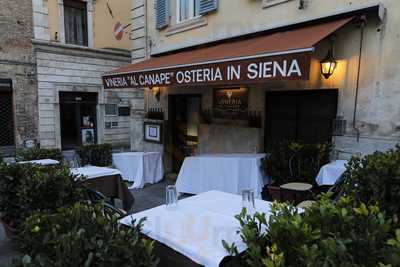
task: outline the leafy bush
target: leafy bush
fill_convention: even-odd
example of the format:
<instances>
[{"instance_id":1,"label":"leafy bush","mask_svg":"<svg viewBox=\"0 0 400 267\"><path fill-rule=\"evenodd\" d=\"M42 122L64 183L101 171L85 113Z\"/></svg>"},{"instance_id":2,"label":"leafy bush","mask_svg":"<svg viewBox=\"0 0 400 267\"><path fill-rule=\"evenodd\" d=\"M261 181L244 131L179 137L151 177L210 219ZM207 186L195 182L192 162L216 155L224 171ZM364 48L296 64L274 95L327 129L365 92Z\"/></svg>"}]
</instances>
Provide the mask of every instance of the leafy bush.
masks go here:
<instances>
[{"instance_id":1,"label":"leafy bush","mask_svg":"<svg viewBox=\"0 0 400 267\"><path fill-rule=\"evenodd\" d=\"M400 230L394 230L398 222L385 218L385 214L381 212L378 206L374 205L357 204L353 199L343 197L336 203L325 195L319 202L301 214L292 206L274 203L269 221L264 214L247 215L244 211L237 217L241 226L241 237L248 247L243 256L241 266L262 266L273 267L294 266L298 267L315 266L329 266L333 267L340 266L364 267L375 266L400 266ZM233 254L238 253L236 248L225 243L226 249Z\"/></svg>"},{"instance_id":2,"label":"leafy bush","mask_svg":"<svg viewBox=\"0 0 400 267\"><path fill-rule=\"evenodd\" d=\"M143 220L140 221L131 228L125 227L117 223L117 217L110 218L105 216L102 204L91 206L86 204L78 203L71 207L59 209L57 213L53 214L36 214L27 219L23 226L23 229L18 238L22 250L26 253L21 262L13 264L16 266L33 267L46 266L59 267L70 266L123 267L121 266L146 267L158 265L153 252L153 242L140 238L140 232Z\"/></svg>"},{"instance_id":3,"label":"leafy bush","mask_svg":"<svg viewBox=\"0 0 400 267\"><path fill-rule=\"evenodd\" d=\"M334 146L329 143L306 144L301 142L285 141L276 144L269 149L270 155L262 161L262 168L264 173L273 179L273 183L279 185L293 181L298 181L307 182L313 184L315 178L321 166L328 163L330 159L330 155Z\"/></svg>"},{"instance_id":4,"label":"leafy bush","mask_svg":"<svg viewBox=\"0 0 400 267\"><path fill-rule=\"evenodd\" d=\"M0 164L0 211L3 219L12 226L17 226L21 223L28 217L37 211L48 212L56 211L59 207L71 205L78 201L85 199L85 190L79 177L71 175L69 168L63 166L51 167L47 167L29 164L16 164L12 165Z\"/></svg>"},{"instance_id":5,"label":"leafy bush","mask_svg":"<svg viewBox=\"0 0 400 267\"><path fill-rule=\"evenodd\" d=\"M95 144L93 145L87 145L79 147L76 149L76 153L79 155L81 162L82 165L87 165L89 164L95 166L110 166L112 163L112 146L109 144Z\"/></svg>"},{"instance_id":6,"label":"leafy bush","mask_svg":"<svg viewBox=\"0 0 400 267\"><path fill-rule=\"evenodd\" d=\"M397 146L396 148L387 152L376 152L372 155L368 155L362 158L353 158L349 163L346 171L343 176L344 178L344 182L343 191L348 195L353 195L357 201L366 203L377 204L389 214L400 214L400 146Z\"/></svg>"},{"instance_id":7,"label":"leafy bush","mask_svg":"<svg viewBox=\"0 0 400 267\"><path fill-rule=\"evenodd\" d=\"M61 150L59 149L51 149L37 148L33 148L31 149L21 149L17 150L16 157L18 161L28 161L33 160L48 159L52 159L56 160L61 161L63 160L63 156Z\"/></svg>"}]
</instances>

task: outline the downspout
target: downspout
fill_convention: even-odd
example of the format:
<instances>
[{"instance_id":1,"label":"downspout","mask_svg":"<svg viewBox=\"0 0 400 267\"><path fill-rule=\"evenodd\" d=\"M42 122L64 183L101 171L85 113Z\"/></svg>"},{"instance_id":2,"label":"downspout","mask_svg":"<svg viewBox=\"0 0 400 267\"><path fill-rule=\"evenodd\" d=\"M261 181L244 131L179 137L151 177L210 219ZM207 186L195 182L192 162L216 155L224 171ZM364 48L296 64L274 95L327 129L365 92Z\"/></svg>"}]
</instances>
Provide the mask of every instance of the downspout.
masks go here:
<instances>
[{"instance_id":1,"label":"downspout","mask_svg":"<svg viewBox=\"0 0 400 267\"><path fill-rule=\"evenodd\" d=\"M356 124L357 113L358 101L359 86L360 80L360 72L361 68L362 54L364 35L364 29L366 25L367 21L366 16L364 15L359 18L360 28L360 41L359 54L358 63L357 76L355 94L355 99L353 117L353 121L352 126L356 133L357 142L359 142L360 138L360 131Z\"/></svg>"}]
</instances>

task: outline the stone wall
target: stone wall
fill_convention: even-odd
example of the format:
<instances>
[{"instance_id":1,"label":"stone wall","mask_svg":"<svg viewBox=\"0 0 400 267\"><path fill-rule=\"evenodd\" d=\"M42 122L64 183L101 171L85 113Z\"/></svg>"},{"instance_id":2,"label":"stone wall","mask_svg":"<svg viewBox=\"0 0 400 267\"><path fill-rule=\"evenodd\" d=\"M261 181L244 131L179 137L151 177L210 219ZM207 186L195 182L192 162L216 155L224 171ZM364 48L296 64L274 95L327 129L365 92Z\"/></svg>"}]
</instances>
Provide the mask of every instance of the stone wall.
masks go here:
<instances>
[{"instance_id":1,"label":"stone wall","mask_svg":"<svg viewBox=\"0 0 400 267\"><path fill-rule=\"evenodd\" d=\"M0 78L12 79L13 84L14 112L15 140L17 147L22 145L25 139L37 139L37 90L35 78L35 67L31 40L33 37L32 14L32 2L29 0L0 0Z\"/></svg>"},{"instance_id":2,"label":"stone wall","mask_svg":"<svg viewBox=\"0 0 400 267\"><path fill-rule=\"evenodd\" d=\"M39 94L39 118L40 142L43 147L61 147L60 120L59 92L98 92L97 121L98 139L99 143L110 143L116 146L130 146L132 116L123 117L117 116L105 116L104 108L105 104L117 104L123 106L128 106L132 109L136 108L138 100L143 102L143 92L139 90L129 89L104 91L102 86L101 75L118 67L128 64L130 60L130 55L126 52L98 49L94 49L65 45L54 43L35 41L35 47L37 62L38 90ZM110 129L105 129L105 122L118 122L118 126Z\"/></svg>"}]
</instances>

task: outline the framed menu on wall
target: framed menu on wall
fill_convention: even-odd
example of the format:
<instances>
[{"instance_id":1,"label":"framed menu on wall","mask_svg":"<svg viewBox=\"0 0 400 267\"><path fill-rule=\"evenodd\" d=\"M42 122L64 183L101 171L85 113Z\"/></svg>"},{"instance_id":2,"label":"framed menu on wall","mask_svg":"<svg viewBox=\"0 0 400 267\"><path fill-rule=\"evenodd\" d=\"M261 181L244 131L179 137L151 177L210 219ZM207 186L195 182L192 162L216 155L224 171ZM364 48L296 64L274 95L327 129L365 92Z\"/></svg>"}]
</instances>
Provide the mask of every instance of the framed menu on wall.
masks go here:
<instances>
[{"instance_id":1,"label":"framed menu on wall","mask_svg":"<svg viewBox=\"0 0 400 267\"><path fill-rule=\"evenodd\" d=\"M145 122L144 125L144 139L146 142L161 143L162 143L162 125L161 123L157 123Z\"/></svg>"},{"instance_id":2,"label":"framed menu on wall","mask_svg":"<svg viewBox=\"0 0 400 267\"><path fill-rule=\"evenodd\" d=\"M215 88L213 96L213 103L214 117L218 118L229 119L246 119L248 110L248 88L240 87L236 87L234 88Z\"/></svg>"}]
</instances>

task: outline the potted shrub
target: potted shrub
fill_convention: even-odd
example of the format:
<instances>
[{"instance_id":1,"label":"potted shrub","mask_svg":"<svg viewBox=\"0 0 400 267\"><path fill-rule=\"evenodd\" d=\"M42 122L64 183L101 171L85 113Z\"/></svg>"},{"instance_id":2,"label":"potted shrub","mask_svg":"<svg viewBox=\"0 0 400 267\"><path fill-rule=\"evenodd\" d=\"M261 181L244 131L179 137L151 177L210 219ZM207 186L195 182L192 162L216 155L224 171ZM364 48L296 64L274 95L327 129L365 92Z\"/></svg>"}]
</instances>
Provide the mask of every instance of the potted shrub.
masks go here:
<instances>
[{"instance_id":1,"label":"potted shrub","mask_svg":"<svg viewBox=\"0 0 400 267\"><path fill-rule=\"evenodd\" d=\"M87 145L76 148L76 152L79 156L82 165L104 166L102 167L111 166L112 164L112 146L109 144L96 144L92 145Z\"/></svg>"},{"instance_id":2,"label":"potted shrub","mask_svg":"<svg viewBox=\"0 0 400 267\"><path fill-rule=\"evenodd\" d=\"M69 168L65 167L46 167L29 164L16 164L12 165L0 164L0 210L2 223L6 225L7 233L10 234L14 233L16 228L28 217L35 212L40 211L56 211L59 207L71 205L78 201L84 200L86 191L82 184L81 179L70 174Z\"/></svg>"}]
</instances>

